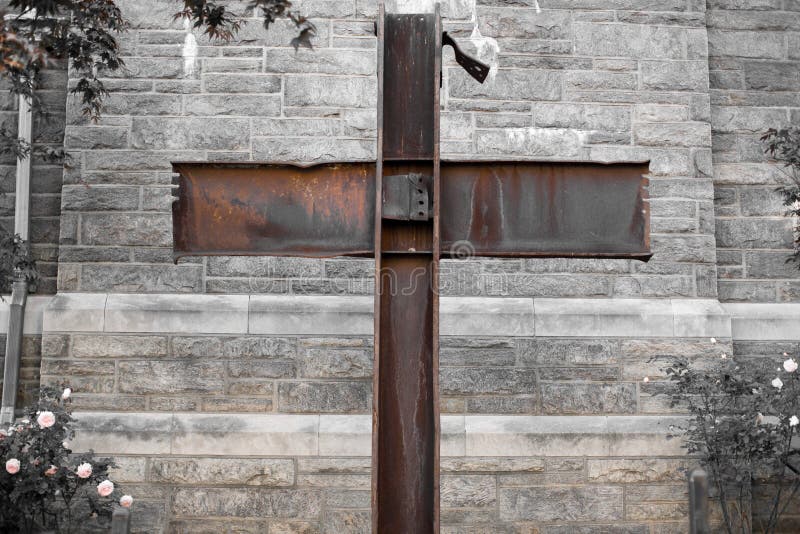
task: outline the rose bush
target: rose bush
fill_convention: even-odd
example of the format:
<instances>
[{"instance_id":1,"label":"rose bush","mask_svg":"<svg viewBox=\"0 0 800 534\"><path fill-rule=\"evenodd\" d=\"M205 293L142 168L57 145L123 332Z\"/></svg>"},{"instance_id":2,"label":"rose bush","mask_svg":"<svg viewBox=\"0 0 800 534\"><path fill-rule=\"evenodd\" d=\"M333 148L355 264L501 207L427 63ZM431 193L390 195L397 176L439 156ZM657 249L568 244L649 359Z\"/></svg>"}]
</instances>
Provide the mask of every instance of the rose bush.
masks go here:
<instances>
[{"instance_id":1,"label":"rose bush","mask_svg":"<svg viewBox=\"0 0 800 534\"><path fill-rule=\"evenodd\" d=\"M69 409L71 389L43 388L37 405L27 409L27 417L5 429L0 429L0 459L5 467L0 473L0 532L4 533L53 531L62 533L85 532L93 523L100 527L104 518L110 518L117 491L108 476L109 468L114 466L110 460L94 458L92 453L74 454L67 446L74 435L73 422ZM125 496L123 505L130 506L130 496Z\"/></svg>"},{"instance_id":2,"label":"rose bush","mask_svg":"<svg viewBox=\"0 0 800 534\"><path fill-rule=\"evenodd\" d=\"M727 532L778 532L782 514L792 507L797 508L800 489L800 450L797 439L800 410L800 376L796 359L785 353L773 359L754 359L740 361L723 353L717 361L710 365L692 366L686 359L677 359L664 370L675 386L672 405L687 408L691 416L689 425L680 429L688 452L698 456L705 469L709 472Z\"/></svg>"}]
</instances>

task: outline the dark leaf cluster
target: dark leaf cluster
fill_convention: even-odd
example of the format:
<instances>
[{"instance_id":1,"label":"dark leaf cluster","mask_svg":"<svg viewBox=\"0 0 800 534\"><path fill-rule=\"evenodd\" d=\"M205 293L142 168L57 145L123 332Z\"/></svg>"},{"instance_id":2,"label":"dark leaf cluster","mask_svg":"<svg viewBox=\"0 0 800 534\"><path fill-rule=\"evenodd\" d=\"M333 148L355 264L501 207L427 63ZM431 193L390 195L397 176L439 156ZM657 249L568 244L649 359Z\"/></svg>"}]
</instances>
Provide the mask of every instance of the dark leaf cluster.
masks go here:
<instances>
[{"instance_id":1,"label":"dark leaf cluster","mask_svg":"<svg viewBox=\"0 0 800 534\"><path fill-rule=\"evenodd\" d=\"M205 34L214 39L231 40L246 22L244 15L231 12L227 7L216 2L205 0L183 0L184 8L175 15L176 19L190 19L194 28L202 28ZM292 8L292 2L288 0L251 0L247 8L247 12L256 12L263 19L263 27L268 30L272 24L282 17L289 20L298 28L298 34L291 43L297 51L300 46L312 48L312 40L316 35L317 31L316 26L312 22Z\"/></svg>"},{"instance_id":2,"label":"dark leaf cluster","mask_svg":"<svg viewBox=\"0 0 800 534\"><path fill-rule=\"evenodd\" d=\"M786 371L774 359L737 361L726 355L712 365L693 365L685 359L677 359L664 370L674 386L672 404L691 414L688 425L679 429L688 452L699 457L712 479L727 532L777 532L780 518L800 492L800 450L794 438L799 427L793 425L793 416L800 416L800 374ZM753 498L752 489L755 483L771 497L765 508L752 509Z\"/></svg>"},{"instance_id":3,"label":"dark leaf cluster","mask_svg":"<svg viewBox=\"0 0 800 534\"><path fill-rule=\"evenodd\" d=\"M74 78L70 91L79 96L83 113L94 120L99 117L103 97L108 94L101 78L105 72L119 69L123 64L115 35L126 29L126 24L119 9L113 0L11 0L10 5L14 12L4 18L2 34L11 35L26 42L28 53L21 56L15 48L0 46L0 65L8 64L7 58L19 58L0 73L11 82L12 92L27 95L37 104L36 89L40 73L45 68L59 62L66 62L70 65Z\"/></svg>"},{"instance_id":4,"label":"dark leaf cluster","mask_svg":"<svg viewBox=\"0 0 800 534\"><path fill-rule=\"evenodd\" d=\"M16 276L23 276L33 291L39 279L39 274L28 242L24 240L18 235L8 235L0 237L0 293L10 293L11 286Z\"/></svg>"},{"instance_id":5,"label":"dark leaf cluster","mask_svg":"<svg viewBox=\"0 0 800 534\"><path fill-rule=\"evenodd\" d=\"M786 183L776 190L782 197L784 205L787 209L786 216L793 216L797 221L800 216L800 126L781 129L769 129L761 138L766 153L777 162L782 165L780 168L786 178ZM796 263L800 269L800 225L794 225L794 253L786 260Z\"/></svg>"}]
</instances>

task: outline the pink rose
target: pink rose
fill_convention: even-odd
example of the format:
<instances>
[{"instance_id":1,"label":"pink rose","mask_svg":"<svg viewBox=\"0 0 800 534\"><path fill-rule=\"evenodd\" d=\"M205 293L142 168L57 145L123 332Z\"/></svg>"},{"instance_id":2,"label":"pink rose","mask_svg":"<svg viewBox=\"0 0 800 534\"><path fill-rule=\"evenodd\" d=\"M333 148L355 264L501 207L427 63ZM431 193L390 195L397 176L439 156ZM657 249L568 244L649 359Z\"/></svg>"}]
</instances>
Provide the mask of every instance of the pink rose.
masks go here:
<instances>
[{"instance_id":1,"label":"pink rose","mask_svg":"<svg viewBox=\"0 0 800 534\"><path fill-rule=\"evenodd\" d=\"M51 465L49 469L48 469L43 473L47 476L51 476L56 474L58 470L57 466Z\"/></svg>"},{"instance_id":2,"label":"pink rose","mask_svg":"<svg viewBox=\"0 0 800 534\"><path fill-rule=\"evenodd\" d=\"M79 465L76 471L77 477L85 479L90 477L92 473L92 465L88 463L84 463Z\"/></svg>"},{"instance_id":3,"label":"pink rose","mask_svg":"<svg viewBox=\"0 0 800 534\"><path fill-rule=\"evenodd\" d=\"M39 414L37 418L37 422L42 429L51 427L55 424L56 420L55 415L50 411L44 411Z\"/></svg>"},{"instance_id":4,"label":"pink rose","mask_svg":"<svg viewBox=\"0 0 800 534\"><path fill-rule=\"evenodd\" d=\"M20 469L20 463L18 459L14 458L7 460L5 467L7 472L12 475L18 473Z\"/></svg>"},{"instance_id":5,"label":"pink rose","mask_svg":"<svg viewBox=\"0 0 800 534\"><path fill-rule=\"evenodd\" d=\"M131 507L133 500L132 496L130 495L123 495L120 499L119 503L121 507L129 508Z\"/></svg>"},{"instance_id":6,"label":"pink rose","mask_svg":"<svg viewBox=\"0 0 800 534\"><path fill-rule=\"evenodd\" d=\"M110 480L106 480L98 484L97 489L99 495L103 497L109 496L114 490L114 485Z\"/></svg>"}]
</instances>

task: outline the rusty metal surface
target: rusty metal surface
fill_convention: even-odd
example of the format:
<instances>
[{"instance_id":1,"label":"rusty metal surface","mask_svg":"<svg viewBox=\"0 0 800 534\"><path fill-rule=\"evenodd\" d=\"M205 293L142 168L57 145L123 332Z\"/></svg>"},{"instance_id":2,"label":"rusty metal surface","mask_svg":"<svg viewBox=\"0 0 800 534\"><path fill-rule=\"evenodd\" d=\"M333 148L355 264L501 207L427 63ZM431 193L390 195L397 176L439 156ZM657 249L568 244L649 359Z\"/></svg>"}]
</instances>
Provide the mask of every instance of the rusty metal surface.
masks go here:
<instances>
[{"instance_id":1,"label":"rusty metal surface","mask_svg":"<svg viewBox=\"0 0 800 534\"><path fill-rule=\"evenodd\" d=\"M341 255L371 255L373 251L374 186L375 164L369 163L328 164L304 168L290 165L270 165L174 163L174 171L180 174L179 201L173 205L174 257L193 255L284 255L325 257Z\"/></svg>"},{"instance_id":2,"label":"rusty metal surface","mask_svg":"<svg viewBox=\"0 0 800 534\"><path fill-rule=\"evenodd\" d=\"M463 254L465 249L478 256L551 257L609 257L646 259L650 257L649 228L649 205L647 194L648 163L602 164L587 163L525 162L447 162L442 164L441 220L442 254L447 255L456 248Z\"/></svg>"},{"instance_id":3,"label":"rusty metal surface","mask_svg":"<svg viewBox=\"0 0 800 534\"><path fill-rule=\"evenodd\" d=\"M386 14L384 58L386 66L384 80L384 136L383 159L429 159L433 157L433 142L434 122L430 104L433 100L435 79L431 74L434 70L436 37L433 33L434 14Z\"/></svg>"},{"instance_id":4,"label":"rusty metal surface","mask_svg":"<svg viewBox=\"0 0 800 534\"><path fill-rule=\"evenodd\" d=\"M390 208L377 223L379 269L376 273L376 314L380 319L376 326L375 358L377 418L374 429L373 458L377 458L373 502L373 531L381 534L438 533L438 407L435 374L438 370L435 338L438 334L438 303L435 292L434 221L430 219L425 201L436 186L431 183L438 175L434 158L438 110L438 97L439 17L438 8L434 15L386 15L385 20L385 37L379 48L383 47L385 64L393 67L383 71L383 97L380 101L379 131L383 133L383 148L380 153L384 189L380 210ZM397 182L390 176L414 176L416 185L405 198L396 191ZM416 202L417 213L411 212L408 217L398 216L399 204ZM386 204L394 196L400 199Z\"/></svg>"},{"instance_id":5,"label":"rusty metal surface","mask_svg":"<svg viewBox=\"0 0 800 534\"><path fill-rule=\"evenodd\" d=\"M377 501L378 533L434 533L434 472L438 467L435 461L435 423L439 413L434 402L433 353L433 326L432 257L427 254L383 254L380 278L380 356L378 397L379 403L378 461L379 465Z\"/></svg>"}]
</instances>

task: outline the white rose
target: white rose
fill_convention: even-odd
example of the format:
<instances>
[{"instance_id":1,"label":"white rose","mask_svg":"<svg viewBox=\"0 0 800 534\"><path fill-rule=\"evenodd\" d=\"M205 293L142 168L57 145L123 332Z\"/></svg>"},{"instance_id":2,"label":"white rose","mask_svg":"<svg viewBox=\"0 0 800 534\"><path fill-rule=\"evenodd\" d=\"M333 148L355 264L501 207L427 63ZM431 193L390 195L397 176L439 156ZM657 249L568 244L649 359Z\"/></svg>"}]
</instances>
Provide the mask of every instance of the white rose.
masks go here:
<instances>
[{"instance_id":1,"label":"white rose","mask_svg":"<svg viewBox=\"0 0 800 534\"><path fill-rule=\"evenodd\" d=\"M103 497L109 496L114 490L114 484L109 480L105 480L98 484L97 489L99 495Z\"/></svg>"},{"instance_id":2,"label":"white rose","mask_svg":"<svg viewBox=\"0 0 800 534\"><path fill-rule=\"evenodd\" d=\"M783 386L784 385L782 381L781 381L779 377L776 377L771 383L772 386L780 390Z\"/></svg>"},{"instance_id":3,"label":"white rose","mask_svg":"<svg viewBox=\"0 0 800 534\"><path fill-rule=\"evenodd\" d=\"M52 427L56 421L55 415L50 411L45 411L40 413L37 417L37 422L41 429Z\"/></svg>"},{"instance_id":4,"label":"white rose","mask_svg":"<svg viewBox=\"0 0 800 534\"><path fill-rule=\"evenodd\" d=\"M76 471L77 477L85 479L90 477L92 473L92 468L91 464L87 463L83 463L78 466Z\"/></svg>"},{"instance_id":5,"label":"white rose","mask_svg":"<svg viewBox=\"0 0 800 534\"><path fill-rule=\"evenodd\" d=\"M66 400L70 398L72 392L71 388L65 388L62 393L61 398L64 400Z\"/></svg>"},{"instance_id":6,"label":"white rose","mask_svg":"<svg viewBox=\"0 0 800 534\"><path fill-rule=\"evenodd\" d=\"M133 497L130 495L123 495L120 499L119 503L121 507L130 508L131 506L133 501Z\"/></svg>"},{"instance_id":7,"label":"white rose","mask_svg":"<svg viewBox=\"0 0 800 534\"><path fill-rule=\"evenodd\" d=\"M792 426L796 426L800 423L800 419L795 415L794 415L790 418L789 422L789 426L794 427Z\"/></svg>"},{"instance_id":8,"label":"white rose","mask_svg":"<svg viewBox=\"0 0 800 534\"><path fill-rule=\"evenodd\" d=\"M795 372L798 368L798 364L795 360L790 358L790 359L785 360L783 364L783 367L785 371L790 373Z\"/></svg>"}]
</instances>

